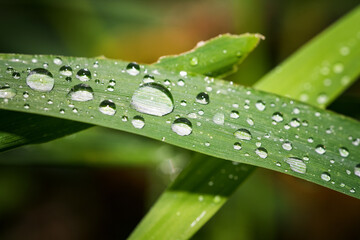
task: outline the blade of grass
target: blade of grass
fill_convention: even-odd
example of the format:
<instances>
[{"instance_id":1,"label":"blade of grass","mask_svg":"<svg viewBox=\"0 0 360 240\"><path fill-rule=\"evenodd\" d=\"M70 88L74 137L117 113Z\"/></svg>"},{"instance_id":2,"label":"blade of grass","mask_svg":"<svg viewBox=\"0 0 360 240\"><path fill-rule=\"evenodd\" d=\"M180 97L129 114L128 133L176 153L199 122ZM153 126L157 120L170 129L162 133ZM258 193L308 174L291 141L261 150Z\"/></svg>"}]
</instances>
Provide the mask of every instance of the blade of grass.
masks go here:
<instances>
[{"instance_id":1,"label":"blade of grass","mask_svg":"<svg viewBox=\"0 0 360 240\"><path fill-rule=\"evenodd\" d=\"M169 69L175 69L181 66L187 65L193 73L219 72L223 75L229 74L235 69L237 64L241 63L246 57L257 45L262 36L258 35L244 34L239 36L225 34L227 35L221 35L209 41L202 43L202 46L197 47L187 53L176 56L164 57L154 64ZM11 123L7 118L0 118L0 151L3 151L27 144L47 141L61 137L90 127L92 125L61 119L56 119L43 116L39 116L33 117L28 114L18 113L12 113ZM37 118L33 121L38 123L36 128L20 128L14 133L12 122L16 122L17 125L26 125L28 118ZM191 60L196 57L199 64L189 64ZM228 49L226 54L217 49ZM53 131L56 125L57 131ZM7 114L4 111L2 115ZM46 135L46 138L41 138ZM75 126L79 126L77 129Z\"/></svg>"},{"instance_id":2,"label":"blade of grass","mask_svg":"<svg viewBox=\"0 0 360 240\"><path fill-rule=\"evenodd\" d=\"M359 177L354 174L358 161L356 157L360 149L349 140L349 135L357 139L360 134L359 123L351 119L282 97L207 77L169 71L152 66L143 65L138 69L128 68L129 64L120 61L62 57L62 63L71 66L80 73L84 70L76 69L76 65L88 68L100 81L92 80L85 82L93 91L93 100L85 101L75 101L78 97L71 99L75 86L83 82L75 77L71 83L60 77L59 66L55 64L49 64L47 70L51 72L56 80L54 89L49 92L35 91L25 84L27 77L29 86L42 86L46 80L51 83L51 78L32 71L27 74L27 68L34 69L41 68L44 62L51 63L54 56L9 55L3 54L0 61L3 66L10 66L22 74L18 80L5 71L5 67L1 69L3 91L10 92L11 99L3 99L0 103L0 108L39 114L89 123L126 131L145 136L216 157L263 167L298 177L358 198L360 193L356 188ZM153 73L158 83L142 84L144 75ZM323 174L331 169L331 181L325 181ZM108 81L116 80L115 89L109 88ZM209 101L205 95L202 99L198 94L208 90ZM171 82L171 92L163 86ZM22 91L28 91L27 98L23 96ZM94 61L98 61L97 67L92 66ZM168 113L165 117L156 116L164 113ZM85 93L87 99L90 93Z\"/></svg>"},{"instance_id":3,"label":"blade of grass","mask_svg":"<svg viewBox=\"0 0 360 240\"><path fill-rule=\"evenodd\" d=\"M205 160L204 157L192 160L171 186L163 193L131 235L130 239L141 239L145 238L168 239L175 235L180 239L188 239L220 209L234 191L238 188L242 181L231 181L227 179L221 179L225 176L246 176L252 170L234 173L234 166L228 162L210 158L206 158L206 168L202 166L201 171L194 173ZM359 21L359 9L353 12L310 42L305 48L301 49L282 65L281 71L277 68L259 81L255 86L262 90L290 96L296 99L300 100L304 93L300 91L287 94L287 88L283 88L280 92L278 86L285 82L290 86L305 86L312 84L316 87L308 93L308 102L316 106L325 107L339 94L344 91L359 74L360 67L344 65L346 70L341 73L334 71L327 73L327 79L336 79L334 85L326 90L329 97L320 103L317 98L322 94L324 81L324 77L319 74L314 75L314 66L318 66L330 59L334 62L343 61L347 63L352 62L360 57L360 53L356 50L349 54L339 54L338 49L334 48L325 55L320 54L316 51L318 46L340 46L344 42L350 42L356 37L357 27L353 23ZM213 185L214 182L220 183L208 189L212 190L206 194L206 201L198 200L204 198L202 192L196 189L208 187L209 182ZM288 78L294 73L294 65L302 71L294 78ZM311 59L316 56L311 65L304 66L303 62L307 62L307 59ZM211 200L217 198L222 201L217 205ZM359 50L359 42L351 48ZM228 192L224 193L222 188L224 183ZM185 183L188 179L192 179L191 185ZM347 79L346 84L340 82L343 78ZM301 56L294 64L295 56ZM341 34L341 39L332 37ZM339 50L344 51L345 44Z\"/></svg>"}]
</instances>

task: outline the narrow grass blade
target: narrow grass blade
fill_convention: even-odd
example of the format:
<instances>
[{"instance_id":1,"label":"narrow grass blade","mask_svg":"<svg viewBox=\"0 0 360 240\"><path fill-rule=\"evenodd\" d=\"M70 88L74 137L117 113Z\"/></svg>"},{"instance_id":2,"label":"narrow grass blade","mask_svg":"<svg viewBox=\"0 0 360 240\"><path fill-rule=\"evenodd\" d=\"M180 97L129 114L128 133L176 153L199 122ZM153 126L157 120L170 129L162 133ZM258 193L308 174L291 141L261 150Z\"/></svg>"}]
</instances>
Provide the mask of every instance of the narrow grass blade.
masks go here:
<instances>
[{"instance_id":1,"label":"narrow grass blade","mask_svg":"<svg viewBox=\"0 0 360 240\"><path fill-rule=\"evenodd\" d=\"M236 69L236 65L242 62L246 57L257 45L262 36L253 34L233 35L222 35L203 43L201 47L197 47L187 53L176 56L163 57L154 65L171 70L175 70L178 68L188 69L195 73L220 73L224 76L230 73ZM13 125L5 118L0 119L1 130L0 135L0 152L26 144L35 143L41 141L47 141L73 133L92 126L77 122L66 120L60 120L43 116L32 117L27 114L17 113L12 115L12 122L17 122L18 125L26 125L28 118L36 118L35 122L39 122L36 128L18 129L15 135L13 132ZM46 126L50 127L58 126L56 132ZM17 73L9 68L10 73L16 75ZM73 127L63 127L64 125ZM197 62L194 62L195 56ZM41 124L46 121L45 125ZM223 50L219 52L219 48ZM46 134L46 138L42 139ZM225 48L226 53L223 52Z\"/></svg>"},{"instance_id":2,"label":"narrow grass blade","mask_svg":"<svg viewBox=\"0 0 360 240\"><path fill-rule=\"evenodd\" d=\"M5 98L0 102L0 108L39 114L83 122L126 131L160 140L168 143L216 157L263 167L298 177L358 198L360 193L357 187L359 179L357 171L359 149L358 144L360 133L359 123L351 119L282 97L207 77L167 71L153 66L130 64L119 61L80 58L62 57L62 65L71 66L75 72L71 82L61 77L60 66L52 63L55 57L49 56L13 55L1 55L0 65L11 67L21 74L16 80L6 71L6 67L1 68L2 93ZM156 82L146 82L149 74L154 74ZM49 63L47 69L43 69L43 62ZM97 61L97 67L93 66L93 61ZM30 96L24 98L24 91Z\"/></svg>"}]
</instances>

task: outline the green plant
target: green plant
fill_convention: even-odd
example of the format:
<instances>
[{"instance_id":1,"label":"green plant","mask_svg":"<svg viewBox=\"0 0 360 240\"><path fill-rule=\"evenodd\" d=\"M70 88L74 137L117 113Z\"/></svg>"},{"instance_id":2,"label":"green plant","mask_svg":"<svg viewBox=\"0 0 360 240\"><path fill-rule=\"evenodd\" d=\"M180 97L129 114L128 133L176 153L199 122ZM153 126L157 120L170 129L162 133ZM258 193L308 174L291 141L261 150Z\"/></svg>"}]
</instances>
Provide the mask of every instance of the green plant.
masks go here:
<instances>
[{"instance_id":1,"label":"green plant","mask_svg":"<svg viewBox=\"0 0 360 240\"><path fill-rule=\"evenodd\" d=\"M154 65L149 66L104 59L89 59L49 56L1 55L1 63L7 67L1 70L1 95L4 99L1 105L3 109L34 113L119 129L150 137L212 156L280 171L308 180L358 198L358 159L359 126L357 121L295 101L296 99L324 107L349 85L359 74L359 64L356 60L359 55L359 45L347 46L348 42L356 36L354 22L359 21L359 9L355 9L353 13L326 32L307 47L254 86L258 89L290 97L294 100L211 78L231 73L236 63L241 62L256 45L261 35L223 36L213 40L187 54L164 58ZM155 226L145 223L134 233L144 237L153 236L164 237L168 234L183 233L182 238L188 238L217 211L239 184L253 169L247 165L238 165L200 156L195 158L159 201L149 218ZM65 122L65 127L59 131L51 131L58 120L19 114L13 114L11 123L7 117L2 119L4 128L8 134L2 134L1 148L7 149L39 139L49 140L90 126L71 122ZM186 206L180 215L184 217L182 224L176 224L171 231L162 219L176 218L177 208L173 207L180 203ZM324 90L322 72L333 79L334 84ZM28 128L24 121L39 124L39 129ZM14 123L25 127L14 132ZM197 171L200 167L204 170L198 178ZM45 70L41 64L49 63ZM40 132L47 133L44 139ZM329 61L322 67L324 59ZM314 86L307 88L310 81ZM290 85L280 88L286 82ZM228 181L230 175L236 178ZM48 126L41 125L52 121ZM164 207L168 202L170 209Z\"/></svg>"}]
</instances>

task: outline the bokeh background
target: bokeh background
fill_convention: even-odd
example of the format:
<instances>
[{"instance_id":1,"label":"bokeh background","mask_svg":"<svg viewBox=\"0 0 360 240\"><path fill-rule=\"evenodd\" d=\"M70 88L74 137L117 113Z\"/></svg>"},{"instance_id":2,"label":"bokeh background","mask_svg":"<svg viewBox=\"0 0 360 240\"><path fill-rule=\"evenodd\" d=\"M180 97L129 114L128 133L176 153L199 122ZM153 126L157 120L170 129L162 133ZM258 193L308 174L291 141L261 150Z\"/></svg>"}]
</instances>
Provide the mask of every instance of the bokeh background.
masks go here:
<instances>
[{"instance_id":1,"label":"bokeh background","mask_svg":"<svg viewBox=\"0 0 360 240\"><path fill-rule=\"evenodd\" d=\"M177 54L191 49L199 41L208 39L222 33L259 32L267 37L229 79L245 85L252 84L314 36L357 5L359 0L292 0L202 0L198 1L132 0L123 1L107 0L98 1L94 0L0 0L0 53L50 54L91 57L98 56L148 63L154 62L162 55ZM11 240L80 239L125 239L131 232L160 194L186 164L194 153L142 137L102 128L96 127L86 131L47 143L21 147L0 155L0 239ZM196 234L194 239L359 239L360 201L344 195L292 177L259 168L239 189L223 209ZM360 109L359 98L360 84L355 84L331 105L330 109L360 119L359 112L350 111L345 107L352 105L351 109Z\"/></svg>"}]
</instances>

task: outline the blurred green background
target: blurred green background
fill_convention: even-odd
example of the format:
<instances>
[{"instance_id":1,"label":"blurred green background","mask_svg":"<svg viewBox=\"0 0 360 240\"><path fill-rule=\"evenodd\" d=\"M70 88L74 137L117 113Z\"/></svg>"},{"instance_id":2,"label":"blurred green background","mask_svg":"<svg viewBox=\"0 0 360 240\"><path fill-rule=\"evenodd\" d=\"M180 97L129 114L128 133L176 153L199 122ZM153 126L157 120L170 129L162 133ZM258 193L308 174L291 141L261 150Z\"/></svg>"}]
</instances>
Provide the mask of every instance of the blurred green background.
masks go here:
<instances>
[{"instance_id":1,"label":"blurred green background","mask_svg":"<svg viewBox=\"0 0 360 240\"><path fill-rule=\"evenodd\" d=\"M162 55L177 54L191 49L199 41L208 39L222 33L259 32L267 37L239 68L239 72L228 78L245 85L252 84L314 36L357 5L359 0L330 1L326 0L298 0L294 1L276 0L215 0L201 1L129 0L125 1L65 0L60 1L42 0L0 0L0 53L52 54L91 57L101 56L145 63L153 63ZM0 154L0 239L37 239L125 239L168 184L172 181L192 156L191 152L141 137L103 128L96 127L49 143L26 146ZM242 186L220 212L195 235L193 239L358 239L360 201L352 198L292 177L259 168ZM360 84L356 84L331 105L330 109L359 119L359 112L349 111L344 105L352 105L351 109L360 109L359 93Z\"/></svg>"}]
</instances>

